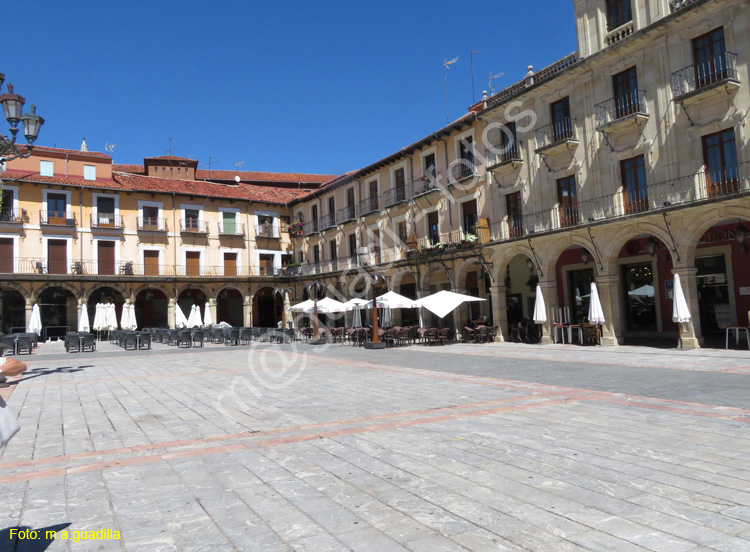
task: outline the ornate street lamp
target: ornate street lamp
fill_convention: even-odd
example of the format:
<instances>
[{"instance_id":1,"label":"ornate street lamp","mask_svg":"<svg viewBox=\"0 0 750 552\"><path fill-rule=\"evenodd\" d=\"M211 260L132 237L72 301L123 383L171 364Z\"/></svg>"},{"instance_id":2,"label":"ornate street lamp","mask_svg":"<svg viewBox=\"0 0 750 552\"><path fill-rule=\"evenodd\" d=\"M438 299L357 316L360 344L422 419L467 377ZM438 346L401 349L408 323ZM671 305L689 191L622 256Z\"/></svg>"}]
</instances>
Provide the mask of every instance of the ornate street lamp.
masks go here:
<instances>
[{"instance_id":1,"label":"ornate street lamp","mask_svg":"<svg viewBox=\"0 0 750 552\"><path fill-rule=\"evenodd\" d=\"M381 272L376 272L367 275L366 280L370 282L372 291L372 306L373 310L372 321L372 340L370 344L365 344L365 348L374 349L385 348L385 343L381 343L379 339L378 321L378 317L376 299L376 288L387 283L387 277Z\"/></svg>"},{"instance_id":2,"label":"ornate street lamp","mask_svg":"<svg viewBox=\"0 0 750 552\"><path fill-rule=\"evenodd\" d=\"M747 248L746 241L748 237L748 231L744 227L740 221L736 230L735 231L735 238L740 245L740 251L743 253L747 252Z\"/></svg>"},{"instance_id":3,"label":"ornate street lamp","mask_svg":"<svg viewBox=\"0 0 750 552\"><path fill-rule=\"evenodd\" d=\"M24 98L14 92L12 84L7 84L7 94L0 95L0 101L2 105L5 117L10 126L10 138L4 135L0 135L0 162L10 161L17 158L26 158L30 156L33 148L33 144L37 139L40 128L44 123L44 119L35 113L36 107L32 105L29 113L22 113L22 108L25 102ZM16 143L19 122L23 124L23 133L27 141L27 150L25 154ZM6 76L0 72L0 91L2 91L2 85Z\"/></svg>"}]
</instances>

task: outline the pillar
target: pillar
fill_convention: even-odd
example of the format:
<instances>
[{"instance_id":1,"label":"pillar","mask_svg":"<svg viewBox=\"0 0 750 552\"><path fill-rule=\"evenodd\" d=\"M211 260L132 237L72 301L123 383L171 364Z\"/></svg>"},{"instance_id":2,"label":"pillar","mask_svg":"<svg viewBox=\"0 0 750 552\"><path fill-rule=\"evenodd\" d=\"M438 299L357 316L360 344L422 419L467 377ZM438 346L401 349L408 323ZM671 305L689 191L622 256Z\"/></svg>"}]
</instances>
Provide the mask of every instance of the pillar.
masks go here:
<instances>
[{"instance_id":1,"label":"pillar","mask_svg":"<svg viewBox=\"0 0 750 552\"><path fill-rule=\"evenodd\" d=\"M497 326L499 330L496 337L496 341L501 342L510 341L510 337L508 334L508 325L506 303L506 293L507 289L504 284L491 286L491 301L493 325Z\"/></svg>"},{"instance_id":2,"label":"pillar","mask_svg":"<svg viewBox=\"0 0 750 552\"><path fill-rule=\"evenodd\" d=\"M218 323L217 312L217 307L216 300L213 296L208 299L208 309L211 315L211 319L214 323Z\"/></svg>"},{"instance_id":3,"label":"pillar","mask_svg":"<svg viewBox=\"0 0 750 552\"><path fill-rule=\"evenodd\" d=\"M245 295L243 298L243 319L245 327L252 327L252 295Z\"/></svg>"},{"instance_id":4,"label":"pillar","mask_svg":"<svg viewBox=\"0 0 750 552\"><path fill-rule=\"evenodd\" d=\"M621 315L622 311L619 274L614 273L609 274L600 274L597 279L597 286L604 315L605 321L602 327L602 345L615 346L619 345L623 342L622 333L622 324Z\"/></svg>"},{"instance_id":5,"label":"pillar","mask_svg":"<svg viewBox=\"0 0 750 552\"><path fill-rule=\"evenodd\" d=\"M31 298L25 298L25 326L27 330L30 325L32 313L33 305Z\"/></svg>"},{"instance_id":6,"label":"pillar","mask_svg":"<svg viewBox=\"0 0 750 552\"><path fill-rule=\"evenodd\" d=\"M176 315L177 301L175 297L170 297L168 300L168 326L171 330L176 328Z\"/></svg>"},{"instance_id":7,"label":"pillar","mask_svg":"<svg viewBox=\"0 0 750 552\"><path fill-rule=\"evenodd\" d=\"M673 274L679 274L681 280L681 284L691 317L690 322L681 324L682 347L686 349L693 349L702 347L704 341L702 337L699 318L699 301L697 283L697 275L698 269L693 267L677 267L672 270Z\"/></svg>"}]
</instances>

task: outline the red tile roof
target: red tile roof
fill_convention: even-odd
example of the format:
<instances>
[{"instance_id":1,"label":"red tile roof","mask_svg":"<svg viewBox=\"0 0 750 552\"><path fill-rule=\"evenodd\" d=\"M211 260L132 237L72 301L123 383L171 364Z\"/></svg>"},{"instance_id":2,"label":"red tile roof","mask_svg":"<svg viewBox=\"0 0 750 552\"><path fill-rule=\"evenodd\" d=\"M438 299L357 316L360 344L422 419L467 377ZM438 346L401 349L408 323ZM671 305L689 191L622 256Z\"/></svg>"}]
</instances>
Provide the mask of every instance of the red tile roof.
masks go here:
<instances>
[{"instance_id":1,"label":"red tile roof","mask_svg":"<svg viewBox=\"0 0 750 552\"><path fill-rule=\"evenodd\" d=\"M139 174L145 174L145 168L143 165L135 164L113 164L113 171L121 172L125 172Z\"/></svg>"},{"instance_id":2,"label":"red tile roof","mask_svg":"<svg viewBox=\"0 0 750 552\"><path fill-rule=\"evenodd\" d=\"M162 156L147 157L143 160L172 160L197 161L197 160L185 157L176 156L172 155L164 155Z\"/></svg>"},{"instance_id":3,"label":"red tile roof","mask_svg":"<svg viewBox=\"0 0 750 552\"><path fill-rule=\"evenodd\" d=\"M241 181L246 182L274 182L300 184L313 183L320 184L328 182L336 178L339 175L324 175L300 173L280 173L248 171L216 170L204 170L200 169L196 171L196 178L203 180L235 181L235 176L240 176Z\"/></svg>"},{"instance_id":4,"label":"red tile roof","mask_svg":"<svg viewBox=\"0 0 750 552\"><path fill-rule=\"evenodd\" d=\"M104 159L110 159L111 161L111 156L100 152L90 151L83 151L68 149L55 148L43 146L34 146L33 150L34 152L51 153L57 153L81 156L88 157L94 157Z\"/></svg>"}]
</instances>

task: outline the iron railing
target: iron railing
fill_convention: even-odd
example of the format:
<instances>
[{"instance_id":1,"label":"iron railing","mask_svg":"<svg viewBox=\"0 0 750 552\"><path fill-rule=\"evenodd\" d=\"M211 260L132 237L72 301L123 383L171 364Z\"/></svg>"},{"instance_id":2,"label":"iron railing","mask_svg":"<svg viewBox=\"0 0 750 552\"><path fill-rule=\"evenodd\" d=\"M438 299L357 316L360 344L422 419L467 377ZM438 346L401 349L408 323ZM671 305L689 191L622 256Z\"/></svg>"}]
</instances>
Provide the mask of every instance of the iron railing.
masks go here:
<instances>
[{"instance_id":1,"label":"iron railing","mask_svg":"<svg viewBox=\"0 0 750 552\"><path fill-rule=\"evenodd\" d=\"M303 225L303 234L306 236L315 234L320 232L320 227L319 220L315 219L315 220L308 222Z\"/></svg>"},{"instance_id":2,"label":"iron railing","mask_svg":"<svg viewBox=\"0 0 750 552\"><path fill-rule=\"evenodd\" d=\"M535 131L537 146L537 150L545 149L560 143L578 140L575 123L575 119L567 117L560 120L544 126Z\"/></svg>"},{"instance_id":3,"label":"iron railing","mask_svg":"<svg viewBox=\"0 0 750 552\"><path fill-rule=\"evenodd\" d=\"M423 176L414 180L412 184L413 190L413 198L430 192L440 190L440 187L438 183L440 180L440 174L436 172L431 176Z\"/></svg>"},{"instance_id":4,"label":"iron railing","mask_svg":"<svg viewBox=\"0 0 750 552\"><path fill-rule=\"evenodd\" d=\"M410 199L410 196L408 191L408 187L404 185L405 186L400 187L396 187L391 189L387 191L383 194L383 202L386 208L391 207L398 204L406 201Z\"/></svg>"},{"instance_id":5,"label":"iron railing","mask_svg":"<svg viewBox=\"0 0 750 552\"><path fill-rule=\"evenodd\" d=\"M185 233L204 234L208 234L208 226L205 221L193 218L187 219L180 219L180 226L181 232Z\"/></svg>"},{"instance_id":6,"label":"iron railing","mask_svg":"<svg viewBox=\"0 0 750 552\"><path fill-rule=\"evenodd\" d=\"M356 220L356 208L354 205L350 205L338 210L336 216L336 220L337 224L342 224L351 221Z\"/></svg>"},{"instance_id":7,"label":"iron railing","mask_svg":"<svg viewBox=\"0 0 750 552\"><path fill-rule=\"evenodd\" d=\"M56 211L40 210L40 220L42 225L66 226L71 227L77 226L75 215L69 211Z\"/></svg>"},{"instance_id":8,"label":"iron railing","mask_svg":"<svg viewBox=\"0 0 750 552\"><path fill-rule=\"evenodd\" d=\"M90 219L92 228L105 228L124 229L124 216L117 216L112 213L97 213L97 215L91 214Z\"/></svg>"},{"instance_id":9,"label":"iron railing","mask_svg":"<svg viewBox=\"0 0 750 552\"><path fill-rule=\"evenodd\" d=\"M360 216L363 216L375 212L380 211L380 204L379 197L375 196L375 197L366 198L360 202L359 210Z\"/></svg>"},{"instance_id":10,"label":"iron railing","mask_svg":"<svg viewBox=\"0 0 750 552\"><path fill-rule=\"evenodd\" d=\"M325 230L336 226L335 214L331 213L320 218L320 226L321 230Z\"/></svg>"},{"instance_id":11,"label":"iron railing","mask_svg":"<svg viewBox=\"0 0 750 552\"><path fill-rule=\"evenodd\" d=\"M218 229L220 235L229 236L241 236L245 234L245 227L243 223L229 222L223 221L218 223Z\"/></svg>"},{"instance_id":12,"label":"iron railing","mask_svg":"<svg viewBox=\"0 0 750 552\"><path fill-rule=\"evenodd\" d=\"M149 217L138 217L138 231L163 232L168 231L167 220L163 218Z\"/></svg>"},{"instance_id":13,"label":"iron railing","mask_svg":"<svg viewBox=\"0 0 750 552\"><path fill-rule=\"evenodd\" d=\"M25 209L14 209L9 207L5 207L0 210L0 223L6 223L23 224L23 218L26 213Z\"/></svg>"},{"instance_id":14,"label":"iron railing","mask_svg":"<svg viewBox=\"0 0 750 552\"><path fill-rule=\"evenodd\" d=\"M623 119L632 115L641 115L648 116L648 112L646 102L646 92L642 90L634 90L624 95L615 97L595 105L596 117L596 127L600 128L616 121Z\"/></svg>"},{"instance_id":15,"label":"iron railing","mask_svg":"<svg viewBox=\"0 0 750 552\"><path fill-rule=\"evenodd\" d=\"M728 81L740 82L740 77L737 68L737 53L725 52L700 63L696 63L673 73L671 77L671 85L674 97L677 99L700 90Z\"/></svg>"},{"instance_id":16,"label":"iron railing","mask_svg":"<svg viewBox=\"0 0 750 552\"><path fill-rule=\"evenodd\" d=\"M505 145L500 145L492 146L486 150L487 165L487 169L493 169L507 164L516 163L522 163L523 161L521 150L518 143L514 141Z\"/></svg>"},{"instance_id":17,"label":"iron railing","mask_svg":"<svg viewBox=\"0 0 750 552\"><path fill-rule=\"evenodd\" d=\"M476 176L477 172L474 160L462 159L456 163L451 165L450 170L450 183L456 183Z\"/></svg>"},{"instance_id":18,"label":"iron railing","mask_svg":"<svg viewBox=\"0 0 750 552\"><path fill-rule=\"evenodd\" d=\"M255 231L256 237L269 238L280 238L280 234L278 226L271 225L265 225L261 224L255 226Z\"/></svg>"}]
</instances>

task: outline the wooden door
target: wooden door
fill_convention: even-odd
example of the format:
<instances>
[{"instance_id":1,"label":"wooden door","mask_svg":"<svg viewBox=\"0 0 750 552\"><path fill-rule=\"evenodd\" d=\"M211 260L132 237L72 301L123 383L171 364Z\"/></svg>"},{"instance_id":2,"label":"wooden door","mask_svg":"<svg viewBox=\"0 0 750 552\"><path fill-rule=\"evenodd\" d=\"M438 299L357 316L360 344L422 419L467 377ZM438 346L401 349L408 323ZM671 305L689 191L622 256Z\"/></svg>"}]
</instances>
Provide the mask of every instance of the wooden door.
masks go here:
<instances>
[{"instance_id":1,"label":"wooden door","mask_svg":"<svg viewBox=\"0 0 750 552\"><path fill-rule=\"evenodd\" d=\"M66 225L66 205L67 197L63 194L48 194L47 199L47 208L48 224L55 225Z\"/></svg>"},{"instance_id":2,"label":"wooden door","mask_svg":"<svg viewBox=\"0 0 750 552\"><path fill-rule=\"evenodd\" d=\"M237 276L237 253L224 253L224 276Z\"/></svg>"},{"instance_id":3,"label":"wooden door","mask_svg":"<svg viewBox=\"0 0 750 552\"><path fill-rule=\"evenodd\" d=\"M144 258L144 275L149 276L156 276L160 274L159 265L159 251L151 250L147 250L143 252Z\"/></svg>"},{"instance_id":4,"label":"wooden door","mask_svg":"<svg viewBox=\"0 0 750 552\"><path fill-rule=\"evenodd\" d=\"M4 273L6 274L14 272L14 255L13 238L2 238L0 241L0 273Z\"/></svg>"},{"instance_id":5,"label":"wooden door","mask_svg":"<svg viewBox=\"0 0 750 552\"><path fill-rule=\"evenodd\" d=\"M98 241L98 274L103 275L115 275L115 242L111 241Z\"/></svg>"},{"instance_id":6,"label":"wooden door","mask_svg":"<svg viewBox=\"0 0 750 552\"><path fill-rule=\"evenodd\" d=\"M200 252L186 252L186 276L200 276Z\"/></svg>"},{"instance_id":7,"label":"wooden door","mask_svg":"<svg viewBox=\"0 0 750 552\"><path fill-rule=\"evenodd\" d=\"M53 274L68 274L67 241L50 239L48 242L48 273Z\"/></svg>"}]
</instances>

